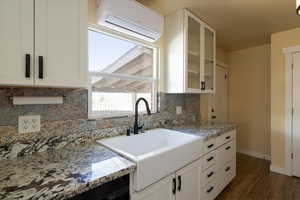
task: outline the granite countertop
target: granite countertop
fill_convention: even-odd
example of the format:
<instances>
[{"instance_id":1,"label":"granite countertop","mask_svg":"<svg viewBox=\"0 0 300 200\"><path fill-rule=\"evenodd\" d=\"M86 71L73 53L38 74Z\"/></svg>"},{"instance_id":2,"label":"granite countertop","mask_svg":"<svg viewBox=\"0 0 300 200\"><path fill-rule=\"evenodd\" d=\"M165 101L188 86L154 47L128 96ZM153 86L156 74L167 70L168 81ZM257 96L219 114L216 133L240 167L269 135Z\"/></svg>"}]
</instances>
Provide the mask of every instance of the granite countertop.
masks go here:
<instances>
[{"instance_id":1,"label":"granite countertop","mask_svg":"<svg viewBox=\"0 0 300 200\"><path fill-rule=\"evenodd\" d=\"M224 123L220 124L216 123L204 122L199 123L201 124L196 124L184 126L173 127L172 129L180 132L197 135L203 137L204 142L205 141L213 137L216 137L221 135L229 131L233 130L237 128L237 126L236 124Z\"/></svg>"},{"instance_id":2,"label":"granite countertop","mask_svg":"<svg viewBox=\"0 0 300 200\"><path fill-rule=\"evenodd\" d=\"M0 166L0 199L11 200L48 200L53 199L57 200L66 199L108 182L128 174L132 172L136 169L136 165L115 153L100 145L95 143L89 143L82 145L68 145L58 150L18 157L10 160L1 161ZM203 140L218 136L236 128L236 124L223 124L203 123L199 124L170 128L174 130L190 134L195 134L204 138Z\"/></svg>"},{"instance_id":3,"label":"granite countertop","mask_svg":"<svg viewBox=\"0 0 300 200\"><path fill-rule=\"evenodd\" d=\"M93 144L67 146L56 151L35 154L5 161L1 161L0 166L0 199L11 200L17 199L20 200L37 200L60 199L65 199L73 196L130 173L135 170L135 164L125 159L102 146L93 143Z\"/></svg>"}]
</instances>

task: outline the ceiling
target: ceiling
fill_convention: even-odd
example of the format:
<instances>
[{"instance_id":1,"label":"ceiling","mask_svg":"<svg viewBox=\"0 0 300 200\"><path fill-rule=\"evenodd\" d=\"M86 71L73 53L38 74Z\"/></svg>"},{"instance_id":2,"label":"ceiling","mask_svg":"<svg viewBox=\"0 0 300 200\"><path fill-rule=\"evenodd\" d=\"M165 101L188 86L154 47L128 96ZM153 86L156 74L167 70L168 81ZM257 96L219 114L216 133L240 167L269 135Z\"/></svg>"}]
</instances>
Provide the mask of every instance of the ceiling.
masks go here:
<instances>
[{"instance_id":1,"label":"ceiling","mask_svg":"<svg viewBox=\"0 0 300 200\"><path fill-rule=\"evenodd\" d=\"M270 34L298 27L300 27L300 16L296 16L296 0L138 0L143 4L165 15L169 14L181 8L187 8L200 17L204 21L217 30L217 42L218 46L228 51L236 50L263 44L270 42Z\"/></svg>"}]
</instances>

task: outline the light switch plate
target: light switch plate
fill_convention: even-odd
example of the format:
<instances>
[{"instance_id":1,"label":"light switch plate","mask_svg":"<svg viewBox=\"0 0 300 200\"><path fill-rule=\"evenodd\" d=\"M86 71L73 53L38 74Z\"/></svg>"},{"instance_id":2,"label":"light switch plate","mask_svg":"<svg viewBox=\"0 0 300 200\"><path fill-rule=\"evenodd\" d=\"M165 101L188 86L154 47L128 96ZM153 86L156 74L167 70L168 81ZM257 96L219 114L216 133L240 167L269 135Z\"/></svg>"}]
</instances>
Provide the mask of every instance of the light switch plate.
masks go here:
<instances>
[{"instance_id":1,"label":"light switch plate","mask_svg":"<svg viewBox=\"0 0 300 200\"><path fill-rule=\"evenodd\" d=\"M33 116L19 116L18 123L18 128L19 134L27 133L38 132L40 131L40 115L35 115Z\"/></svg>"},{"instance_id":2,"label":"light switch plate","mask_svg":"<svg viewBox=\"0 0 300 200\"><path fill-rule=\"evenodd\" d=\"M178 115L182 114L182 106L177 106L176 109L176 114Z\"/></svg>"}]
</instances>

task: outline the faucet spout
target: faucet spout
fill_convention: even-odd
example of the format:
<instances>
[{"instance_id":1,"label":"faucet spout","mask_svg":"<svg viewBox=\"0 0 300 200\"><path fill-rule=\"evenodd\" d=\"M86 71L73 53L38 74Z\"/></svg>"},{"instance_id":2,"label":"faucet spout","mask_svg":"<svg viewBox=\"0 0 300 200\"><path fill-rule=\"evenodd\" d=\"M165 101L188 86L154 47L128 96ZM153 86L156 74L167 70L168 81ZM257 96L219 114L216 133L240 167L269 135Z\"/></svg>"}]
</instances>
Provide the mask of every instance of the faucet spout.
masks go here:
<instances>
[{"instance_id":1,"label":"faucet spout","mask_svg":"<svg viewBox=\"0 0 300 200\"><path fill-rule=\"evenodd\" d=\"M140 98L136 101L135 108L135 117L134 130L134 134L138 134L139 130L140 129L144 126L139 126L138 121L138 106L140 101L144 101L144 102L146 106L147 114L150 115L151 115L151 113L148 102L147 101L145 98Z\"/></svg>"}]
</instances>

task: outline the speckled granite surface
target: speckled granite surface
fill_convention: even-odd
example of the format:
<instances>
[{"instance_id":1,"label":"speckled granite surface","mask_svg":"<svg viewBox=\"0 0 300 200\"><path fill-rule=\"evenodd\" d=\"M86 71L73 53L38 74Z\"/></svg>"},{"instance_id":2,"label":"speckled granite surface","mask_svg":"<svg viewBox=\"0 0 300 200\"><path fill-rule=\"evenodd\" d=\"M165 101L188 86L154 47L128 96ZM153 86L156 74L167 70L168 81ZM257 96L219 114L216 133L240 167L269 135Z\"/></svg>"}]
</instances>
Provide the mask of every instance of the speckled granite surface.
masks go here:
<instances>
[{"instance_id":1,"label":"speckled granite surface","mask_svg":"<svg viewBox=\"0 0 300 200\"><path fill-rule=\"evenodd\" d=\"M12 159L16 157L20 157L37 152L42 152L60 149L65 145L77 143L85 143L86 141L103 139L103 138L126 134L127 128L132 127L134 123L134 117L128 118L105 120L96 120L92 121L82 120L72 120L51 122L47 122L42 124L41 132L38 133L20 134L8 127L0 127L0 135L4 140L0 142L0 160ZM162 127L167 128L186 124L189 122L195 122L196 120L194 115L185 114L177 116L173 116L171 113L163 112L165 113L154 114L150 116L140 116L140 120L145 123L145 128L148 129L160 128ZM5 141L5 137L14 138L13 140Z\"/></svg>"},{"instance_id":2,"label":"speckled granite surface","mask_svg":"<svg viewBox=\"0 0 300 200\"><path fill-rule=\"evenodd\" d=\"M0 199L7 200L32 200L65 199L93 188L122 176L130 173L135 170L135 164L125 159L105 148L97 144L91 143L92 144L67 146L57 151L51 151L29 155L20 158L16 158L11 160L1 161L0 166Z\"/></svg>"},{"instance_id":3,"label":"speckled granite surface","mask_svg":"<svg viewBox=\"0 0 300 200\"><path fill-rule=\"evenodd\" d=\"M190 125L178 126L172 127L172 129L178 131L190 134L194 134L203 137L204 142L205 141L213 137L216 137L225 133L229 131L233 130L237 128L237 125L235 124L226 124L228 123L222 124L216 124L207 122L203 122L199 124Z\"/></svg>"},{"instance_id":4,"label":"speckled granite surface","mask_svg":"<svg viewBox=\"0 0 300 200\"><path fill-rule=\"evenodd\" d=\"M85 141L85 145L67 145L62 148L41 153L37 153L8 160L1 161L0 166L0 199L7 200L30 200L66 199L73 196L130 173L135 170L135 164L125 159L102 146L95 143L91 141ZM234 124L222 124L203 123L194 125L174 126L168 127L181 132L198 135L202 137L206 140L212 137L216 137L238 127Z\"/></svg>"},{"instance_id":5,"label":"speckled granite surface","mask_svg":"<svg viewBox=\"0 0 300 200\"><path fill-rule=\"evenodd\" d=\"M37 152L42 152L60 149L67 144L80 143L89 140L101 139L107 137L125 134L127 128L132 127L134 123L134 116L127 117L106 119L87 120L87 90L57 89L35 88L0 88L0 160L12 159ZM161 93L159 98L160 106L160 112L149 116L140 116L139 119L144 123L146 129L160 128L161 127L167 128L192 123L199 121L200 115L200 95L196 94L167 94ZM65 96L63 105L23 105L13 106L9 97L12 96ZM18 130L17 123L19 115L41 115L41 131L36 133L18 134ZM176 106L183 106L183 114L176 116Z\"/></svg>"}]
</instances>

